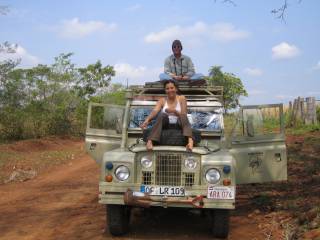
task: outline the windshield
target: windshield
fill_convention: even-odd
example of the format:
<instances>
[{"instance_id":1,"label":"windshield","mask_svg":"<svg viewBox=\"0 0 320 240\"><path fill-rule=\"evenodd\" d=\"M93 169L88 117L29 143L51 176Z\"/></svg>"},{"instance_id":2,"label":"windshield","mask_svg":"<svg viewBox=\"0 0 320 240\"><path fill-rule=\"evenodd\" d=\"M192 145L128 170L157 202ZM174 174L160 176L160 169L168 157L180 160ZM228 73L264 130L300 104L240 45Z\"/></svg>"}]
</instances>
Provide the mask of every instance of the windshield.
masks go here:
<instances>
[{"instance_id":1,"label":"windshield","mask_svg":"<svg viewBox=\"0 0 320 240\"><path fill-rule=\"evenodd\" d=\"M216 108L212 110L211 107L209 112L207 108L188 108L188 119L193 129L203 130L208 131L220 131L224 128L223 123L223 108ZM149 115L152 110L152 107L132 107L130 110L130 115L129 128L138 128L144 122L145 118ZM155 122L155 117L148 126L148 128L153 126Z\"/></svg>"}]
</instances>

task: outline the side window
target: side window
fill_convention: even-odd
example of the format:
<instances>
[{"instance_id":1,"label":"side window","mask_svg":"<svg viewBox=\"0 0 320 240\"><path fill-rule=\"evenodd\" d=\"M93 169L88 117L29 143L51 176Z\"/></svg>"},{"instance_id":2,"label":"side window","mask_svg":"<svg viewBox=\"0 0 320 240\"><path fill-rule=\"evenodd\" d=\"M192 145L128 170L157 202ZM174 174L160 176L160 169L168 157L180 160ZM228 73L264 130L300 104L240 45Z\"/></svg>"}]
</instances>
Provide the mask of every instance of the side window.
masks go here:
<instances>
[{"instance_id":1,"label":"side window","mask_svg":"<svg viewBox=\"0 0 320 240\"><path fill-rule=\"evenodd\" d=\"M124 114L124 107L115 105L93 104L92 103L90 110L92 110L88 113L90 114L88 125L87 125L89 129L93 129L102 130L106 132L107 134L114 135L121 134L122 130L122 126Z\"/></svg>"},{"instance_id":2,"label":"side window","mask_svg":"<svg viewBox=\"0 0 320 240\"><path fill-rule=\"evenodd\" d=\"M283 126L282 105L278 104L273 105L249 106L245 106L240 109L239 117L237 123L234 133L234 136L251 138L256 137L260 137L279 134L283 134Z\"/></svg>"}]
</instances>

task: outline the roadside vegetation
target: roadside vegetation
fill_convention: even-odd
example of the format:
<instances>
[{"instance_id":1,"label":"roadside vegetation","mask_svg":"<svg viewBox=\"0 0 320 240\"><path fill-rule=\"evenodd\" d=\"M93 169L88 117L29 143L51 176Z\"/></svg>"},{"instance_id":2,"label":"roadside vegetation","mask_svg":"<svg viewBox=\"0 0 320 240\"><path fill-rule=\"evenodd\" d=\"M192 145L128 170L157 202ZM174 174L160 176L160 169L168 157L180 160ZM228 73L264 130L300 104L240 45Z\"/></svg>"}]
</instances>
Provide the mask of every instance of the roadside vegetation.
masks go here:
<instances>
[{"instance_id":1,"label":"roadside vegetation","mask_svg":"<svg viewBox=\"0 0 320 240\"><path fill-rule=\"evenodd\" d=\"M56 57L54 63L50 65L39 65L35 67L27 69L23 69L17 68L19 62L10 60L1 62L0 67L0 142L16 140L37 138L54 135L70 135L81 136L84 134L88 102L91 101L123 104L124 94L123 87L118 84L111 84L111 77L115 75L112 65L102 66L100 61L82 68L76 68L71 61L72 53L67 53Z\"/></svg>"},{"instance_id":2,"label":"roadside vegetation","mask_svg":"<svg viewBox=\"0 0 320 240\"><path fill-rule=\"evenodd\" d=\"M53 63L49 65L44 65L40 64L32 68L18 68L20 61L8 59L0 62L0 142L16 141L16 140L40 138L47 136L58 135L83 136L85 131L88 104L90 101L122 105L125 105L125 87L120 84L111 83L111 79L117 74L111 65L104 66L98 61L85 67L76 67L71 60L73 53L66 54L61 54L55 58ZM240 78L230 73L223 73L220 66L214 66L209 70L208 84L223 86L223 103L226 110L234 108L238 106L240 96L248 96ZM16 46L6 42L0 46L1 52L14 53Z\"/></svg>"}]
</instances>

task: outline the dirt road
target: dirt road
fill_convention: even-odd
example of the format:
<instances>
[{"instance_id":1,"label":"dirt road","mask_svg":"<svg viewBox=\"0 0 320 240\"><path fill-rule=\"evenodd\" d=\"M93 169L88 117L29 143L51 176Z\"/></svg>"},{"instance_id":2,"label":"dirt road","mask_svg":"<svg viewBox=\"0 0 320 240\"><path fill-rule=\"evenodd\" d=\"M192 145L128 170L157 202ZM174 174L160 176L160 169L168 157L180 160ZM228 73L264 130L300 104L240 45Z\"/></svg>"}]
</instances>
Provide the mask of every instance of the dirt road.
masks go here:
<instances>
[{"instance_id":1,"label":"dirt road","mask_svg":"<svg viewBox=\"0 0 320 240\"><path fill-rule=\"evenodd\" d=\"M210 233L208 220L196 212L189 212L178 210L157 209L150 211L135 209L132 214L131 223L131 230L128 235L118 238L112 237L105 226L105 209L103 205L98 204L98 183L99 169L95 162L85 153L78 157L65 163L58 165L28 181L0 185L0 239L39 239L43 240L60 239L167 239L213 239ZM237 209L232 213L229 239L243 240L264 239L281 239L280 222L288 216L285 214L276 215L269 209L265 212L257 209L247 195L243 194L247 190L241 190L237 197ZM79 147L83 147L83 142L78 142Z\"/></svg>"},{"instance_id":2,"label":"dirt road","mask_svg":"<svg viewBox=\"0 0 320 240\"><path fill-rule=\"evenodd\" d=\"M74 160L66 164L61 165L52 169L46 173L26 182L5 184L0 186L0 239L113 239L105 227L105 209L103 205L98 204L98 181L99 169L95 162L86 155ZM212 239L207 219L197 213L187 212L179 210L171 210L157 209L153 211L143 211L138 209L133 212L130 234L119 239L193 239L197 238L204 239ZM231 230L230 239L264 239L260 229L254 219L250 219L246 216L247 212L235 212L231 219Z\"/></svg>"}]
</instances>

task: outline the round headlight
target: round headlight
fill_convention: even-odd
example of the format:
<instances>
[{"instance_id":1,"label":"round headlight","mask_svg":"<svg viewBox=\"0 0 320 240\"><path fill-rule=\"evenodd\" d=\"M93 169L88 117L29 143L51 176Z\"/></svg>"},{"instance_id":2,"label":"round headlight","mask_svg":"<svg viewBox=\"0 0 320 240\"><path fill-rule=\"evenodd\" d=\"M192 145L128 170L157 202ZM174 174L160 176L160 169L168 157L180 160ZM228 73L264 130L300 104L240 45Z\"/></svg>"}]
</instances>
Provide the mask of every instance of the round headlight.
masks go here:
<instances>
[{"instance_id":1,"label":"round headlight","mask_svg":"<svg viewBox=\"0 0 320 240\"><path fill-rule=\"evenodd\" d=\"M122 165L122 166L117 167L115 170L115 176L116 176L118 180L123 181L127 180L128 179L130 175L130 171L129 171L128 167Z\"/></svg>"},{"instance_id":2,"label":"round headlight","mask_svg":"<svg viewBox=\"0 0 320 240\"><path fill-rule=\"evenodd\" d=\"M192 156L188 156L185 160L185 167L192 170L196 168L197 167L197 163L196 159Z\"/></svg>"},{"instance_id":3,"label":"round headlight","mask_svg":"<svg viewBox=\"0 0 320 240\"><path fill-rule=\"evenodd\" d=\"M147 156L143 156L141 159L141 165L145 168L149 168L151 167L153 162L152 162L151 158Z\"/></svg>"},{"instance_id":4,"label":"round headlight","mask_svg":"<svg viewBox=\"0 0 320 240\"><path fill-rule=\"evenodd\" d=\"M218 170L214 168L207 170L206 174L205 176L208 183L213 184L217 183L220 179L220 175L221 177L219 170Z\"/></svg>"}]
</instances>

